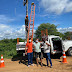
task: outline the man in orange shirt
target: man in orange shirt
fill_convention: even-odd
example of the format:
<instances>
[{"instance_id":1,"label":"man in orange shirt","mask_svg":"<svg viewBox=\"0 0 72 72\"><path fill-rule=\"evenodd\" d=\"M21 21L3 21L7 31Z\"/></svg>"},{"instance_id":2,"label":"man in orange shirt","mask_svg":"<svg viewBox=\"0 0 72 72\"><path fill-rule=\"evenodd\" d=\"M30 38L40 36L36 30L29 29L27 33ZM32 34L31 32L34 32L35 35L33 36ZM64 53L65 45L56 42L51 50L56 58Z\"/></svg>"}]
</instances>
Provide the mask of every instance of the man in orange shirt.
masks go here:
<instances>
[{"instance_id":1,"label":"man in orange shirt","mask_svg":"<svg viewBox=\"0 0 72 72\"><path fill-rule=\"evenodd\" d=\"M25 52L25 53L28 57L28 68L30 66L30 62L33 67L33 44L30 38L28 43L26 43Z\"/></svg>"}]
</instances>

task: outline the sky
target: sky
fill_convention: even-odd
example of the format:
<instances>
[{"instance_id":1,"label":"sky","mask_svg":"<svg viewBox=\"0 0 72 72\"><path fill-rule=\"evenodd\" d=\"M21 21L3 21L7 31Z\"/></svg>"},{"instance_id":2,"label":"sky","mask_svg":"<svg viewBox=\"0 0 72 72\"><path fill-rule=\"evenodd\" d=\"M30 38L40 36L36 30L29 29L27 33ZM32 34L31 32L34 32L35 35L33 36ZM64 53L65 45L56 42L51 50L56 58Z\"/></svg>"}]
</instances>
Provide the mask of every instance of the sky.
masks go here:
<instances>
[{"instance_id":1,"label":"sky","mask_svg":"<svg viewBox=\"0 0 72 72\"><path fill-rule=\"evenodd\" d=\"M64 33L68 31L72 31L72 0L27 0L29 1L28 10L28 15L30 20L31 7L31 3L34 2L36 6L35 11L35 17L34 28L34 32L40 24L44 23L48 23L53 24L57 26L57 30L62 33ZM10 38L8 39L12 38L13 39L18 37L23 38L25 38L25 22L24 22L26 14L26 6L23 6L23 0L0 0L0 40L6 38Z\"/></svg>"}]
</instances>

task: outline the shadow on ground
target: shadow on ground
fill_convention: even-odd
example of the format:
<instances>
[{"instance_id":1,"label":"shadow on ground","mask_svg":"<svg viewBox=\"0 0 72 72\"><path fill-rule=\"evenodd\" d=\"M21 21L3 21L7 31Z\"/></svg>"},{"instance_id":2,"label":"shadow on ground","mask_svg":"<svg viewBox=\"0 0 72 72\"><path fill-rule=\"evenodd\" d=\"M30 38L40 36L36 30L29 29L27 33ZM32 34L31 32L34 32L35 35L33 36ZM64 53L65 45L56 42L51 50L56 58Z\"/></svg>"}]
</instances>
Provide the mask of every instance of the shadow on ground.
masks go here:
<instances>
[{"instance_id":1,"label":"shadow on ground","mask_svg":"<svg viewBox=\"0 0 72 72\"><path fill-rule=\"evenodd\" d=\"M23 64L27 65L28 64L28 60L27 55L23 56L22 54L20 54L13 56L14 57L10 60L13 61L19 61L19 64L23 63ZM61 59L59 58L63 55L62 54L58 55L58 54L54 55L51 55L51 59ZM33 59L33 63L36 64L36 60L34 56ZM45 58L44 54L43 53L43 58ZM47 66L45 65L43 64L43 66ZM40 64L40 63L39 62L39 64Z\"/></svg>"},{"instance_id":2,"label":"shadow on ground","mask_svg":"<svg viewBox=\"0 0 72 72\"><path fill-rule=\"evenodd\" d=\"M51 59L61 59L59 58L63 55L61 54L54 54L56 55L51 55Z\"/></svg>"},{"instance_id":3,"label":"shadow on ground","mask_svg":"<svg viewBox=\"0 0 72 72\"><path fill-rule=\"evenodd\" d=\"M19 61L19 64L23 63L23 64L27 65L28 64L28 60L27 55L23 56L20 54L14 56L13 57L11 60L12 61ZM33 59L33 63L36 64L36 61L34 57Z\"/></svg>"}]
</instances>

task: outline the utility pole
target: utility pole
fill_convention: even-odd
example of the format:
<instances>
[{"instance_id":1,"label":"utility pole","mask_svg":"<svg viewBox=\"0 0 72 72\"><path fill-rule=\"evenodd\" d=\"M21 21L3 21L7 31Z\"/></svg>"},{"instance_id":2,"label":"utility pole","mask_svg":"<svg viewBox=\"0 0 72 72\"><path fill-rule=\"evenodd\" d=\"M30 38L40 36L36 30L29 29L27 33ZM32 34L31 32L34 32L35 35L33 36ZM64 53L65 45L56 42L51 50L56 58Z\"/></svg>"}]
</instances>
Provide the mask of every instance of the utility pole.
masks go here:
<instances>
[{"instance_id":1,"label":"utility pole","mask_svg":"<svg viewBox=\"0 0 72 72\"><path fill-rule=\"evenodd\" d=\"M26 15L28 15L28 0L23 0L23 5L25 6L26 4Z\"/></svg>"},{"instance_id":2,"label":"utility pole","mask_svg":"<svg viewBox=\"0 0 72 72\"><path fill-rule=\"evenodd\" d=\"M25 22L25 26L26 34L26 38L27 40L28 28L28 21L29 23L28 16L28 0L23 0L23 5L25 6L26 4L26 13Z\"/></svg>"},{"instance_id":3,"label":"utility pole","mask_svg":"<svg viewBox=\"0 0 72 72\"><path fill-rule=\"evenodd\" d=\"M28 15L28 0L26 0L26 15Z\"/></svg>"}]
</instances>

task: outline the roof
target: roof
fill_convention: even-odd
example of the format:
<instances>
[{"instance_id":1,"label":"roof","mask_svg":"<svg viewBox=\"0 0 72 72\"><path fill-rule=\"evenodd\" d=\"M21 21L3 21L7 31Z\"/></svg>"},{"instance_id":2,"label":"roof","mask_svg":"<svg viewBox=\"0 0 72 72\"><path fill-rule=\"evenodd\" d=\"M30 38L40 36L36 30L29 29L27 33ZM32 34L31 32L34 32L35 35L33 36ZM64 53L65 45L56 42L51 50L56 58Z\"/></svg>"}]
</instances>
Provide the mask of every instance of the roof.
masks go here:
<instances>
[{"instance_id":1,"label":"roof","mask_svg":"<svg viewBox=\"0 0 72 72\"><path fill-rule=\"evenodd\" d=\"M48 35L48 38L55 38L59 37L60 38L59 36L52 35Z\"/></svg>"}]
</instances>

